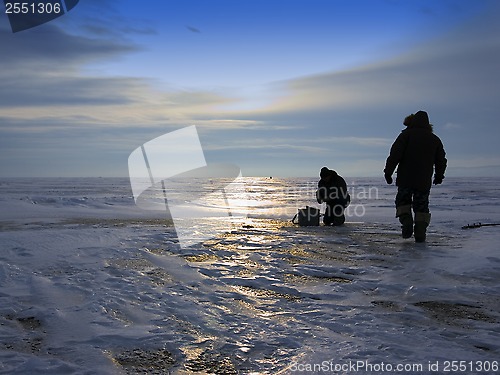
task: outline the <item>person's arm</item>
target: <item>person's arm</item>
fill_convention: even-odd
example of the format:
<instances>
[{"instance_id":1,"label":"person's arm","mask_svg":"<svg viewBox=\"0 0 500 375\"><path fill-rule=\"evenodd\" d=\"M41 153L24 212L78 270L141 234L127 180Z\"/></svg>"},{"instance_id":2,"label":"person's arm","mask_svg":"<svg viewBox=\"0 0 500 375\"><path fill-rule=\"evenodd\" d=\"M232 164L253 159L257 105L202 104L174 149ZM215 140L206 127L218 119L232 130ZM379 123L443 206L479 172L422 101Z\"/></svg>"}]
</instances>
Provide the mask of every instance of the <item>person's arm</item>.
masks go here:
<instances>
[{"instance_id":1,"label":"person's arm","mask_svg":"<svg viewBox=\"0 0 500 375\"><path fill-rule=\"evenodd\" d=\"M446 153L445 152L444 147L441 141L439 141L439 144L436 152L434 166L435 164L435 172L434 181L433 181L435 185L442 183L447 165Z\"/></svg>"},{"instance_id":2,"label":"person's arm","mask_svg":"<svg viewBox=\"0 0 500 375\"><path fill-rule=\"evenodd\" d=\"M397 138L393 144L391 148L390 153L386 161L384 171L384 175L388 183L392 183L392 177L391 177L402 158L403 157L407 142L407 133L403 131Z\"/></svg>"},{"instance_id":3,"label":"person's arm","mask_svg":"<svg viewBox=\"0 0 500 375\"><path fill-rule=\"evenodd\" d=\"M318 184L318 188L316 192L316 198L318 203L321 204L325 199L326 193L326 189L320 181Z\"/></svg>"},{"instance_id":4,"label":"person's arm","mask_svg":"<svg viewBox=\"0 0 500 375\"><path fill-rule=\"evenodd\" d=\"M341 185L340 189L341 193L341 200L344 206L345 207L347 207L349 205L350 201L350 197L345 179L341 177Z\"/></svg>"}]
</instances>

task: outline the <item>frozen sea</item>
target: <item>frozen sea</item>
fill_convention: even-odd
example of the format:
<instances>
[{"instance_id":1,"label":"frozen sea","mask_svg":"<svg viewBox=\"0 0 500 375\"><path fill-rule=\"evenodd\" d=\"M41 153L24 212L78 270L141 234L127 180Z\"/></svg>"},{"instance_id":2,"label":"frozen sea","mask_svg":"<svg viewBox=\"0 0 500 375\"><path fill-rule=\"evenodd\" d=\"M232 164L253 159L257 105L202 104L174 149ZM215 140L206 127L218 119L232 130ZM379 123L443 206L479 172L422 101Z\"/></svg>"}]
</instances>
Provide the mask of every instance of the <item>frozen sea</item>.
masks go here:
<instances>
[{"instance_id":1,"label":"frozen sea","mask_svg":"<svg viewBox=\"0 0 500 375\"><path fill-rule=\"evenodd\" d=\"M307 205L318 207L313 197L317 179L239 178L235 189L217 195L230 182L223 179L206 181L184 180L150 190L151 208L135 204L129 179L0 179L0 374L296 374L405 373L426 374L449 373L500 373L500 226L485 226L474 229L461 229L465 225L475 223L500 223L500 179L488 178L471 179L447 178L443 185L432 188L431 199L432 222L425 245L401 238L393 204L396 188L385 184L383 179L347 178L352 201L344 227L298 227L290 222L297 209Z\"/></svg>"}]
</instances>

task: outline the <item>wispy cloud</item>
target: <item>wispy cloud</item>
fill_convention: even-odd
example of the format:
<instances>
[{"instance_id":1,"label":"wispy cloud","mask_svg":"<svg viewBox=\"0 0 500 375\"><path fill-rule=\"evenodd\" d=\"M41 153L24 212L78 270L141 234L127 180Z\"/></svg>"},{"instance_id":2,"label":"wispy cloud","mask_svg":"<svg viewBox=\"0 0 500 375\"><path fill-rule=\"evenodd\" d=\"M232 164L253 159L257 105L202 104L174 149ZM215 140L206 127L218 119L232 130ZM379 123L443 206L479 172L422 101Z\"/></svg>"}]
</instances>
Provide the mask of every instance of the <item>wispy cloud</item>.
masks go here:
<instances>
[{"instance_id":1,"label":"wispy cloud","mask_svg":"<svg viewBox=\"0 0 500 375\"><path fill-rule=\"evenodd\" d=\"M34 120L52 118L56 121L62 118L70 120L84 117L86 126L99 126L114 124L125 127L145 125L151 126L173 123L181 124L201 113L209 113L213 106L229 103L232 99L216 92L201 90L158 89L152 80L139 77L103 76L84 72L83 67L92 62L112 60L134 52L139 49L134 43L115 38L107 34L98 38L74 34L49 24L35 31L13 34L5 29L0 29L0 43L3 53L0 62L0 78L2 82L0 93L0 116L12 119ZM66 121L76 126L80 122Z\"/></svg>"},{"instance_id":2,"label":"wispy cloud","mask_svg":"<svg viewBox=\"0 0 500 375\"><path fill-rule=\"evenodd\" d=\"M449 122L445 124L444 125L444 129L449 130L458 130L463 128L463 126L459 124L450 122Z\"/></svg>"},{"instance_id":3,"label":"wispy cloud","mask_svg":"<svg viewBox=\"0 0 500 375\"><path fill-rule=\"evenodd\" d=\"M2 55L0 62L0 128L3 158L30 158L29 152L57 154L58 144L61 152L74 149L101 154L116 152L126 161L127 152L148 140L185 125L198 125L206 152L232 162L293 164L308 161L307 168L332 160L350 173L359 175L379 169L394 138L403 127L400 122L411 110L428 109L438 131L442 129L451 166L496 165L498 130L495 122L499 96L500 26L493 11L491 16L422 45L403 55L344 70L304 76L251 88L180 89L143 77L103 75L84 69L91 63L116 60L140 50L140 46L126 38L131 34L155 32L143 23L121 34L119 21L112 25L89 20L74 32L48 24L36 31L14 34L0 28ZM88 0L89 5L100 7L101 1ZM476 152L475 157L464 157L465 152ZM105 1L103 5L112 8L113 1Z\"/></svg>"},{"instance_id":4,"label":"wispy cloud","mask_svg":"<svg viewBox=\"0 0 500 375\"><path fill-rule=\"evenodd\" d=\"M287 96L269 110L273 112L289 111L296 112L315 109L319 110L324 108L345 110L363 107L390 107L406 105L410 103L432 103L436 106L472 106L476 105L488 106L500 96L500 87L496 84L500 62L500 25L493 14L487 19L483 18L467 25L444 37L425 43L405 54L391 59L346 70L307 76L282 82L288 89Z\"/></svg>"},{"instance_id":5,"label":"wispy cloud","mask_svg":"<svg viewBox=\"0 0 500 375\"><path fill-rule=\"evenodd\" d=\"M228 143L226 138L222 138L219 142L215 141L211 142L206 148L208 150L255 150L259 149L290 150L299 151L311 154L333 154L353 147L357 149L361 146L365 147L365 152L370 148L374 149L385 148L391 144L392 140L381 138L355 137L337 137L315 138L285 138L277 136L264 138L255 136L247 139L232 140Z\"/></svg>"},{"instance_id":6,"label":"wispy cloud","mask_svg":"<svg viewBox=\"0 0 500 375\"><path fill-rule=\"evenodd\" d=\"M320 142L330 144L334 143L337 144L346 144L355 146L380 147L386 147L392 144L392 139L385 138L369 137L360 137L351 136L347 137L329 137L321 139Z\"/></svg>"}]
</instances>

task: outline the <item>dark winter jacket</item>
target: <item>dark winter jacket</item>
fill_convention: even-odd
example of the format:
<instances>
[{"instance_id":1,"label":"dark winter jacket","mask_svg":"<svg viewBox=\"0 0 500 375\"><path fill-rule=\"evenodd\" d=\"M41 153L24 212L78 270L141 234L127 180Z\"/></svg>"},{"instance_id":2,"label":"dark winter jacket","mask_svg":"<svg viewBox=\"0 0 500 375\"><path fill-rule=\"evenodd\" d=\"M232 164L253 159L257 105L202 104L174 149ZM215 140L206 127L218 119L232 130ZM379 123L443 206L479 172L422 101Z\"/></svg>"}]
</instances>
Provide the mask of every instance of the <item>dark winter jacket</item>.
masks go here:
<instances>
[{"instance_id":1,"label":"dark winter jacket","mask_svg":"<svg viewBox=\"0 0 500 375\"><path fill-rule=\"evenodd\" d=\"M316 193L316 196L318 203L339 204L345 207L349 204L350 198L345 180L333 170L329 170L326 167L322 169L321 178L318 184L318 189Z\"/></svg>"},{"instance_id":2,"label":"dark winter jacket","mask_svg":"<svg viewBox=\"0 0 500 375\"><path fill-rule=\"evenodd\" d=\"M392 145L389 156L387 159L384 171L385 175L392 175L397 166L397 173L396 186L410 188L424 191L431 189L433 172L434 170L436 179L443 179L447 164L443 145L439 137L434 134L426 112L420 110L414 116L407 129L403 130Z\"/></svg>"}]
</instances>

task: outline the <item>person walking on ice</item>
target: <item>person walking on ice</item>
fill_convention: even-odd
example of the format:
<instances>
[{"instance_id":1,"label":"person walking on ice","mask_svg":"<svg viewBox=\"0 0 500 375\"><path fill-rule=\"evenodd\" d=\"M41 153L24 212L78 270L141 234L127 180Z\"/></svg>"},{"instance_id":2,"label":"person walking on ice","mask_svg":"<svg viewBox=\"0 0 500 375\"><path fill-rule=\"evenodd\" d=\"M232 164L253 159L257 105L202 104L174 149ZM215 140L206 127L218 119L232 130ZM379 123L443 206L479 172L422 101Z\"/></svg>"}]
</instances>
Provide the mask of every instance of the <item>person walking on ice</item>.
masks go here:
<instances>
[{"instance_id":1,"label":"person walking on ice","mask_svg":"<svg viewBox=\"0 0 500 375\"><path fill-rule=\"evenodd\" d=\"M409 238L414 234L415 242L426 242L426 231L431 219L429 207L429 196L432 183L436 185L443 183L447 163L446 154L442 142L438 136L434 134L427 112L419 111L405 118L404 124L408 127L402 131L393 144L385 165L384 176L388 185L393 183L392 175L397 167L397 173L396 184L398 189L395 201L396 209L396 216L402 225L402 238ZM412 208L415 215L413 219ZM434 172L434 180L432 178Z\"/></svg>"}]
</instances>

